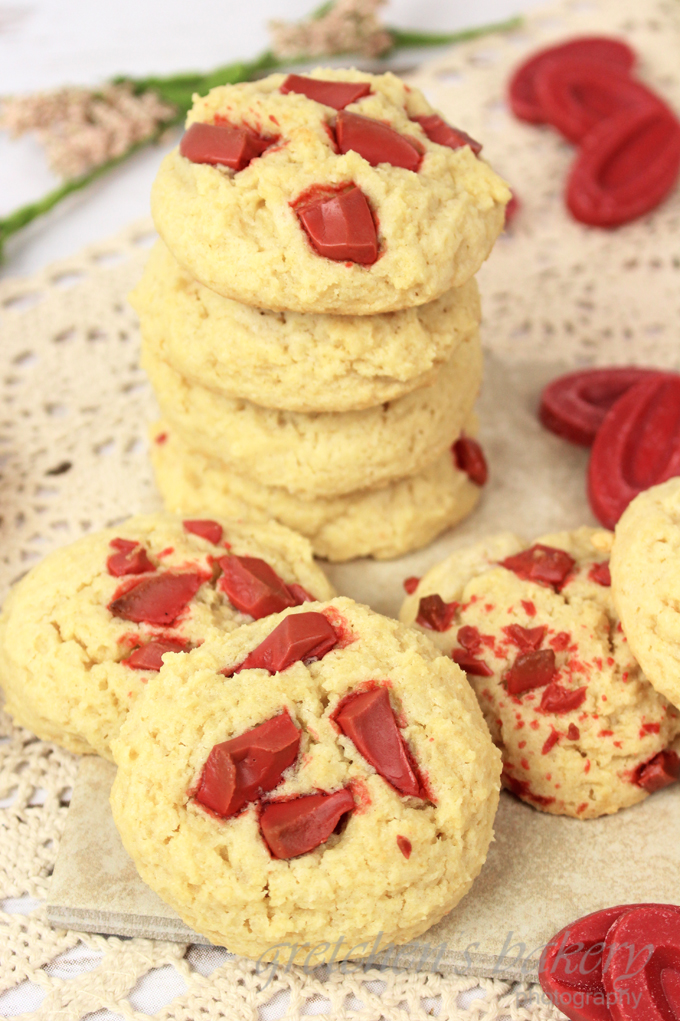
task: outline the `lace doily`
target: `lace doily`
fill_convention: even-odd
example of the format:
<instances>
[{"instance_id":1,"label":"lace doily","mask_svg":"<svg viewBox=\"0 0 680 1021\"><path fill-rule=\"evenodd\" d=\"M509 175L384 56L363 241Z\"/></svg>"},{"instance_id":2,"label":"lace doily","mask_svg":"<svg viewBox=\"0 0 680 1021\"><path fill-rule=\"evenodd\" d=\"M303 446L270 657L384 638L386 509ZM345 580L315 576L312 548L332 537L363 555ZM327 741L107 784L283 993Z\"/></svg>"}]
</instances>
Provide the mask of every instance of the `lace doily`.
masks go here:
<instances>
[{"instance_id":1,"label":"lace doily","mask_svg":"<svg viewBox=\"0 0 680 1021\"><path fill-rule=\"evenodd\" d=\"M479 278L485 303L485 346L509 360L679 364L676 335L680 312L680 192L647 218L612 233L589 229L570 221L560 197L573 150L548 130L513 122L502 100L509 71L526 53L561 36L601 31L626 34L641 55L640 76L680 109L679 10L676 0L568 0L557 7L531 14L518 32L477 40L424 67L413 80L454 123L484 140L486 155L517 191L523 206L509 234L501 239ZM313 1013L372 1021L387 1018L542 1021L562 1015L542 999L538 987L514 987L502 982L393 971L284 971L256 975L255 963L235 958L222 949L52 930L43 906L77 767L76 757L17 728L0 712L0 1015L78 1021L83 1018L238 1019L302 1018ZM0 326L5 364L0 387L4 407L0 427L0 595L47 551L131 514L160 507L146 456L145 425L155 414L153 396L138 366L137 325L124 297L139 275L153 231L146 222L32 278L0 282Z\"/></svg>"}]
</instances>

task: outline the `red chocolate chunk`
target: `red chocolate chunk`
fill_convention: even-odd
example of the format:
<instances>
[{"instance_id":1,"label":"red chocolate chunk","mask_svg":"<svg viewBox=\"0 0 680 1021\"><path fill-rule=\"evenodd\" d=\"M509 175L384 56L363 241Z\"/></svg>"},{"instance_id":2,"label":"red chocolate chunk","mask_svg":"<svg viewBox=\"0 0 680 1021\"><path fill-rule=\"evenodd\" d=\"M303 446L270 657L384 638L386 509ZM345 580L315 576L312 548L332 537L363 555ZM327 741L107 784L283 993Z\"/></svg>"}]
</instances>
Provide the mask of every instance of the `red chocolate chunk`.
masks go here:
<instances>
[{"instance_id":1,"label":"red chocolate chunk","mask_svg":"<svg viewBox=\"0 0 680 1021\"><path fill-rule=\"evenodd\" d=\"M185 651L187 643L183 640L165 639L151 641L133 651L129 657L122 662L127 666L139 670L160 671L163 664L162 657L166 652L180 653Z\"/></svg>"},{"instance_id":2,"label":"red chocolate chunk","mask_svg":"<svg viewBox=\"0 0 680 1021\"><path fill-rule=\"evenodd\" d=\"M412 852L412 845L410 841L405 837L401 835L397 835L396 840L399 849L402 853L406 859L409 859Z\"/></svg>"},{"instance_id":3,"label":"red chocolate chunk","mask_svg":"<svg viewBox=\"0 0 680 1021\"><path fill-rule=\"evenodd\" d=\"M279 89L283 94L294 93L302 94L315 101L335 109L339 110L371 93L369 82L349 82L331 81L305 77L293 74L289 74Z\"/></svg>"},{"instance_id":4,"label":"red chocolate chunk","mask_svg":"<svg viewBox=\"0 0 680 1021\"><path fill-rule=\"evenodd\" d=\"M537 76L548 63L555 64L577 58L600 63L606 67L613 66L629 72L635 62L635 52L624 43L616 39L605 37L580 37L558 45L540 50L520 65L511 78L509 86L509 100L512 111L519 119L538 124L545 122L545 114L537 94L536 85Z\"/></svg>"},{"instance_id":5,"label":"red chocolate chunk","mask_svg":"<svg viewBox=\"0 0 680 1021\"><path fill-rule=\"evenodd\" d=\"M551 649L546 649L522 653L518 656L512 665L505 673L503 679L506 685L508 693L512 695L520 695L527 691L550 684L556 672L555 652Z\"/></svg>"},{"instance_id":6,"label":"red chocolate chunk","mask_svg":"<svg viewBox=\"0 0 680 1021\"><path fill-rule=\"evenodd\" d=\"M509 764L505 764L502 773L502 784L519 798L530 801L541 807L545 807L555 802L555 797L549 797L533 793L528 782L528 781L515 778L511 775Z\"/></svg>"},{"instance_id":7,"label":"red chocolate chunk","mask_svg":"<svg viewBox=\"0 0 680 1021\"><path fill-rule=\"evenodd\" d=\"M232 816L263 793L274 789L282 781L282 773L295 762L299 750L300 732L286 710L282 713L237 737L214 746L206 761L195 797L204 806L222 817Z\"/></svg>"},{"instance_id":8,"label":"red chocolate chunk","mask_svg":"<svg viewBox=\"0 0 680 1021\"><path fill-rule=\"evenodd\" d=\"M455 617L456 612L460 605L458 602L445 603L438 593L420 598L416 624L429 629L442 632L449 629Z\"/></svg>"},{"instance_id":9,"label":"red chocolate chunk","mask_svg":"<svg viewBox=\"0 0 680 1021\"><path fill-rule=\"evenodd\" d=\"M463 648L454 648L451 653L452 660L467 673L476 676L488 677L493 675L493 670L482 660L476 657L473 652Z\"/></svg>"},{"instance_id":10,"label":"red chocolate chunk","mask_svg":"<svg viewBox=\"0 0 680 1021\"><path fill-rule=\"evenodd\" d=\"M618 1021L677 1021L680 1017L680 909L677 905L659 904L630 905L609 928L604 939L602 978L607 1003L612 1004L611 1015Z\"/></svg>"},{"instance_id":11,"label":"red chocolate chunk","mask_svg":"<svg viewBox=\"0 0 680 1021\"><path fill-rule=\"evenodd\" d=\"M504 632L519 648L523 652L535 651L539 649L542 643L546 633L546 626L539 626L532 628L526 628L517 624L511 624L502 628Z\"/></svg>"},{"instance_id":12,"label":"red chocolate chunk","mask_svg":"<svg viewBox=\"0 0 680 1021\"><path fill-rule=\"evenodd\" d=\"M658 374L657 370L632 366L614 366L616 367L584 369L558 377L549 384L542 393L538 416L544 427L570 442L584 446L591 446L607 412L624 393L643 378Z\"/></svg>"},{"instance_id":13,"label":"red chocolate chunk","mask_svg":"<svg viewBox=\"0 0 680 1021\"><path fill-rule=\"evenodd\" d=\"M541 754L546 756L559 741L560 737L560 733L552 727L551 733L544 743Z\"/></svg>"},{"instance_id":14,"label":"red chocolate chunk","mask_svg":"<svg viewBox=\"0 0 680 1021\"><path fill-rule=\"evenodd\" d=\"M375 223L366 197L358 187L352 186L346 190L333 195L318 198L296 208L296 212L313 248L319 255L337 261L345 261L366 265L374 264L378 257L378 243Z\"/></svg>"},{"instance_id":15,"label":"red chocolate chunk","mask_svg":"<svg viewBox=\"0 0 680 1021\"><path fill-rule=\"evenodd\" d=\"M638 767L635 773L634 782L649 793L653 793L677 781L680 776L680 757L673 750L663 750L646 763Z\"/></svg>"},{"instance_id":16,"label":"red chocolate chunk","mask_svg":"<svg viewBox=\"0 0 680 1021\"><path fill-rule=\"evenodd\" d=\"M558 932L549 942L543 951L539 965L539 982L548 998L574 1021L612 1021L603 983L603 953L607 934L615 921L636 906L625 905L605 909L576 920ZM640 942L640 950L648 940Z\"/></svg>"},{"instance_id":17,"label":"red chocolate chunk","mask_svg":"<svg viewBox=\"0 0 680 1021\"><path fill-rule=\"evenodd\" d=\"M403 588L409 595L414 593L417 588L420 581L420 578L416 576L410 576L403 580Z\"/></svg>"},{"instance_id":18,"label":"red chocolate chunk","mask_svg":"<svg viewBox=\"0 0 680 1021\"><path fill-rule=\"evenodd\" d=\"M110 575L117 577L154 572L156 568L150 560L144 547L139 542L117 538L110 542L110 546L118 551L107 558L107 569Z\"/></svg>"},{"instance_id":19,"label":"red chocolate chunk","mask_svg":"<svg viewBox=\"0 0 680 1021\"><path fill-rule=\"evenodd\" d=\"M350 738L360 753L376 770L383 778L401 794L426 799L427 795L412 763L405 744L399 732L387 689L383 686L351 695L342 702L334 719L343 734Z\"/></svg>"},{"instance_id":20,"label":"red chocolate chunk","mask_svg":"<svg viewBox=\"0 0 680 1021\"><path fill-rule=\"evenodd\" d=\"M484 486L488 478L488 466L481 445L471 437L462 436L452 445L452 452L455 464L459 471L465 472L473 483L480 487Z\"/></svg>"},{"instance_id":21,"label":"red chocolate chunk","mask_svg":"<svg viewBox=\"0 0 680 1021\"><path fill-rule=\"evenodd\" d=\"M660 204L675 187L680 171L680 123L671 110L659 102L655 106L649 105L628 109L617 115L604 119L587 133L578 151L567 182L566 201L569 210L575 219L586 224L602 227L616 227L644 215Z\"/></svg>"},{"instance_id":22,"label":"red chocolate chunk","mask_svg":"<svg viewBox=\"0 0 680 1021\"><path fill-rule=\"evenodd\" d=\"M198 573L168 573L154 575L143 579L111 602L108 607L113 616L139 623L143 622L158 625L171 625L194 597L205 580L205 575Z\"/></svg>"},{"instance_id":23,"label":"red chocolate chunk","mask_svg":"<svg viewBox=\"0 0 680 1021\"><path fill-rule=\"evenodd\" d=\"M640 492L680 474L680 375L672 373L657 373L642 379L624 393L611 408L605 417L595 439L588 468L588 498L594 514L605 527L613 529L626 507Z\"/></svg>"},{"instance_id":24,"label":"red chocolate chunk","mask_svg":"<svg viewBox=\"0 0 680 1021\"><path fill-rule=\"evenodd\" d=\"M245 128L219 124L211 124L194 122L185 133L180 142L180 154L194 163L226 166L238 172L242 170L255 158L276 142L277 138L264 138Z\"/></svg>"},{"instance_id":25,"label":"red chocolate chunk","mask_svg":"<svg viewBox=\"0 0 680 1021\"><path fill-rule=\"evenodd\" d=\"M390 126L375 119L343 111L337 115L335 130L339 151L344 154L351 150L356 152L373 166L385 163L416 172L422 161L422 153L413 142Z\"/></svg>"},{"instance_id":26,"label":"red chocolate chunk","mask_svg":"<svg viewBox=\"0 0 680 1021\"><path fill-rule=\"evenodd\" d=\"M593 565L588 573L589 579L598 584L604 587L611 587L611 577L609 563L608 561L599 563Z\"/></svg>"},{"instance_id":27,"label":"red chocolate chunk","mask_svg":"<svg viewBox=\"0 0 680 1021\"><path fill-rule=\"evenodd\" d=\"M296 583L286 584L286 586L290 594L295 599L295 605L301 605L306 602L310 602L317 601L315 596L311 594L302 586Z\"/></svg>"},{"instance_id":28,"label":"red chocolate chunk","mask_svg":"<svg viewBox=\"0 0 680 1021\"><path fill-rule=\"evenodd\" d=\"M291 614L278 624L262 643L251 652L235 672L247 669L264 668L271 674L280 672L299 660L321 659L338 644L338 639L334 629L323 613L309 612L303 613Z\"/></svg>"},{"instance_id":29,"label":"red chocolate chunk","mask_svg":"<svg viewBox=\"0 0 680 1021\"><path fill-rule=\"evenodd\" d=\"M574 741L580 739L580 730L574 723L570 723L567 732L567 736L568 740Z\"/></svg>"},{"instance_id":30,"label":"red chocolate chunk","mask_svg":"<svg viewBox=\"0 0 680 1021\"><path fill-rule=\"evenodd\" d=\"M575 564L575 560L565 551L540 544L536 544L529 548L500 562L500 565L512 571L521 579L535 582L559 590Z\"/></svg>"},{"instance_id":31,"label":"red chocolate chunk","mask_svg":"<svg viewBox=\"0 0 680 1021\"><path fill-rule=\"evenodd\" d=\"M283 581L265 561L259 558L230 555L217 561L223 572L218 582L218 588L226 594L229 600L236 609L257 619L275 613L292 606L297 605L297 601Z\"/></svg>"},{"instance_id":32,"label":"red chocolate chunk","mask_svg":"<svg viewBox=\"0 0 680 1021\"><path fill-rule=\"evenodd\" d=\"M316 794L268 804L262 810L259 821L262 835L273 856L280 859L290 859L306 853L326 842L337 827L343 815L353 810L354 800L350 789L344 788L332 794Z\"/></svg>"},{"instance_id":33,"label":"red chocolate chunk","mask_svg":"<svg viewBox=\"0 0 680 1021\"><path fill-rule=\"evenodd\" d=\"M186 531L205 539L214 545L218 545L221 541L223 536L223 527L216 521L204 519L183 520L183 526Z\"/></svg>"},{"instance_id":34,"label":"red chocolate chunk","mask_svg":"<svg viewBox=\"0 0 680 1021\"><path fill-rule=\"evenodd\" d=\"M540 709L543 713L560 714L578 709L584 701L586 696L586 687L571 690L563 687L557 681L553 681L546 689L541 700Z\"/></svg>"},{"instance_id":35,"label":"red chocolate chunk","mask_svg":"<svg viewBox=\"0 0 680 1021\"><path fill-rule=\"evenodd\" d=\"M463 648L473 653L479 650L482 644L482 639L478 628L468 625L464 625L459 628L457 635L457 641Z\"/></svg>"},{"instance_id":36,"label":"red chocolate chunk","mask_svg":"<svg viewBox=\"0 0 680 1021\"><path fill-rule=\"evenodd\" d=\"M522 204L517 194L513 190L511 193L511 197L505 209L505 215L504 228L509 228L519 212Z\"/></svg>"},{"instance_id":37,"label":"red chocolate chunk","mask_svg":"<svg viewBox=\"0 0 680 1021\"><path fill-rule=\"evenodd\" d=\"M454 149L468 145L476 156L482 151L482 145L465 132L450 125L437 114L416 116L411 119L420 124L424 132L430 141Z\"/></svg>"}]
</instances>

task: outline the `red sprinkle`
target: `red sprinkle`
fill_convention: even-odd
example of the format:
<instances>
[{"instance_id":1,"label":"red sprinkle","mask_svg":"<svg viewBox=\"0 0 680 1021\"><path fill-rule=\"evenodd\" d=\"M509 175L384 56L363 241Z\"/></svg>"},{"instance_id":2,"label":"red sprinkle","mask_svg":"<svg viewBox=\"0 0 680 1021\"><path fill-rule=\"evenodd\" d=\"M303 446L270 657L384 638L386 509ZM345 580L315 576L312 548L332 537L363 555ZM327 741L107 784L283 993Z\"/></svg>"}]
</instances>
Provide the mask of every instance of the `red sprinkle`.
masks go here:
<instances>
[{"instance_id":1,"label":"red sprinkle","mask_svg":"<svg viewBox=\"0 0 680 1021\"><path fill-rule=\"evenodd\" d=\"M559 732L552 728L551 733L544 743L542 750L542 755L547 755L558 742L560 738Z\"/></svg>"},{"instance_id":2,"label":"red sprinkle","mask_svg":"<svg viewBox=\"0 0 680 1021\"><path fill-rule=\"evenodd\" d=\"M410 841L405 837L401 835L397 835L396 839L399 849L402 853L406 859L409 859L412 852L412 845Z\"/></svg>"}]
</instances>

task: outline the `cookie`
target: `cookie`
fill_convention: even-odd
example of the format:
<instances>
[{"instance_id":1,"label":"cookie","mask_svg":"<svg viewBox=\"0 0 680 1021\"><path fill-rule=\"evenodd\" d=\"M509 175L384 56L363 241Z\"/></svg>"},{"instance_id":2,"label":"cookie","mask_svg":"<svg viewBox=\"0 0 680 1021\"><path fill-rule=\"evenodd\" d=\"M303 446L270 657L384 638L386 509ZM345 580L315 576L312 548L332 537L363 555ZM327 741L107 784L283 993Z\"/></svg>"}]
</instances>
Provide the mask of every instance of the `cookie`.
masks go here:
<instances>
[{"instance_id":1,"label":"cookie","mask_svg":"<svg viewBox=\"0 0 680 1021\"><path fill-rule=\"evenodd\" d=\"M209 388L189 383L165 362L145 350L142 363L149 376L164 418L190 448L220 460L230 469L259 484L284 488L294 495L309 498L337 497L362 489L372 489L425 470L440 457L460 433L474 406L482 380L482 348L477 332L459 345L447 363L438 371L433 384L384 405L355 412L307 414L266 409L244 400L224 397Z\"/></svg>"},{"instance_id":2,"label":"cookie","mask_svg":"<svg viewBox=\"0 0 680 1021\"><path fill-rule=\"evenodd\" d=\"M164 652L181 652L201 643L212 630L230 631L260 615L309 598L329 598L334 592L322 571L314 564L308 541L275 523L252 524L237 520L186 520L165 513L134 517L120 525L84 537L69 546L52 552L20 581L7 598L0 619L0 684L5 691L6 707L17 723L77 753L97 753L110 759L110 744L133 702L161 665ZM250 595L242 593L250 585Z\"/></svg>"},{"instance_id":3,"label":"cookie","mask_svg":"<svg viewBox=\"0 0 680 1021\"><path fill-rule=\"evenodd\" d=\"M676 477L640 493L627 507L616 526L611 562L613 596L630 647L652 684L676 706L680 706L680 478Z\"/></svg>"},{"instance_id":4,"label":"cookie","mask_svg":"<svg viewBox=\"0 0 680 1021\"><path fill-rule=\"evenodd\" d=\"M152 430L151 456L157 485L168 508L193 515L198 507L209 507L214 514L272 517L306 536L316 554L333 561L342 561L362 556L389 559L426 545L441 532L459 522L473 510L482 489L457 467L449 450L425 471L377 490L363 490L344 496L326 499L306 499L293 495L281 487L261 485L231 471L221 462L189 449L165 423L157 423ZM466 434L475 434L472 421L466 424Z\"/></svg>"},{"instance_id":5,"label":"cookie","mask_svg":"<svg viewBox=\"0 0 680 1021\"><path fill-rule=\"evenodd\" d=\"M307 91L321 80L342 83L368 92L339 109L294 90L283 92L287 76L277 73L259 81L218 87L193 103L182 144L163 160L152 190L152 214L159 233L183 267L205 286L235 301L279 311L364 315L393 311L432 301L453 287L461 286L476 273L503 227L505 206L511 195L506 185L461 137L442 143L431 141L418 118L435 114L420 92L409 89L391 73L377 76L356 71L319 68L300 81Z\"/></svg>"},{"instance_id":6,"label":"cookie","mask_svg":"<svg viewBox=\"0 0 680 1021\"><path fill-rule=\"evenodd\" d=\"M190 383L208 387L229 398L245 398L261 406L297 412L342 412L373 407L396 399L433 382L438 368L448 360L459 344L475 333L481 317L478 289L474 279L427 304L395 312L371 316L312 315L293 312L270 312L227 299L192 280L160 240L152 251L141 281L129 297L139 315L144 347L151 357L167 362Z\"/></svg>"},{"instance_id":7,"label":"cookie","mask_svg":"<svg viewBox=\"0 0 680 1021\"><path fill-rule=\"evenodd\" d=\"M542 537L532 546L507 533L456 552L429 571L403 605L399 619L422 628L466 670L492 734L504 757L504 784L526 802L543 811L586 819L608 814L640 801L680 773L680 761L669 747L680 732L680 713L647 681L622 632L611 592L608 561L613 534L589 528Z\"/></svg>"},{"instance_id":8,"label":"cookie","mask_svg":"<svg viewBox=\"0 0 680 1021\"><path fill-rule=\"evenodd\" d=\"M369 954L376 940L400 944L418 936L452 909L467 892L485 860L498 799L500 760L463 673L423 636L344 598L270 616L229 635L215 634L186 656L170 658L137 702L113 747L118 769L111 796L114 821L143 879L193 928L234 953L259 958L275 946L301 944L299 964L314 945L337 946L336 960ZM383 740L378 748L366 730L378 725Z\"/></svg>"}]
</instances>

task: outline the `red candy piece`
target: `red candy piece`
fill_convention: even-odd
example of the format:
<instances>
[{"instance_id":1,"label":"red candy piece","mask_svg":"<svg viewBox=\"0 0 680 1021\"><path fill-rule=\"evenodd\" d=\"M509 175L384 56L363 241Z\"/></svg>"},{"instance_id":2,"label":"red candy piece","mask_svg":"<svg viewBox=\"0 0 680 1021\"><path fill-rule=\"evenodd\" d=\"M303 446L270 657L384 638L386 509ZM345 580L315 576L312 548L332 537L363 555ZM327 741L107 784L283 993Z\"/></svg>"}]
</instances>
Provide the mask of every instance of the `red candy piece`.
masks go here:
<instances>
[{"instance_id":1,"label":"red candy piece","mask_svg":"<svg viewBox=\"0 0 680 1021\"><path fill-rule=\"evenodd\" d=\"M519 695L527 691L550 684L556 671L555 654L552 648L521 653L509 669L505 672L504 677L508 693L512 695Z\"/></svg>"},{"instance_id":2,"label":"red candy piece","mask_svg":"<svg viewBox=\"0 0 680 1021\"><path fill-rule=\"evenodd\" d=\"M370 83L362 82L339 82L316 79L290 74L280 87L280 91L285 94L292 92L302 94L315 101L335 109L340 110L370 93Z\"/></svg>"},{"instance_id":3,"label":"red candy piece","mask_svg":"<svg viewBox=\"0 0 680 1021\"><path fill-rule=\"evenodd\" d=\"M214 545L218 545L221 542L223 534L223 527L217 522L207 519L183 520L183 526L186 531L205 539Z\"/></svg>"},{"instance_id":4,"label":"red candy piece","mask_svg":"<svg viewBox=\"0 0 680 1021\"><path fill-rule=\"evenodd\" d=\"M292 720L286 708L283 713L255 727L236 738L218 744L213 747L206 761L195 796L196 800L222 817L232 816L247 803L256 799L261 793L274 789L281 781L283 772L294 763L298 753L301 733Z\"/></svg>"},{"instance_id":5,"label":"red candy piece","mask_svg":"<svg viewBox=\"0 0 680 1021\"><path fill-rule=\"evenodd\" d=\"M592 444L606 414L613 405L625 392L642 379L659 374L657 370L627 366L619 367L585 369L558 377L543 390L539 411L539 419L546 428L571 442L585 446Z\"/></svg>"},{"instance_id":6,"label":"red candy piece","mask_svg":"<svg viewBox=\"0 0 680 1021\"><path fill-rule=\"evenodd\" d=\"M241 557L232 554L217 561L223 572L217 585L227 596L229 600L236 609L258 619L292 606L297 605L297 601L281 578L276 573L264 560L254 557Z\"/></svg>"},{"instance_id":7,"label":"red candy piece","mask_svg":"<svg viewBox=\"0 0 680 1021\"><path fill-rule=\"evenodd\" d=\"M540 709L543 713L554 714L562 714L579 708L585 700L587 688L583 687L571 690L565 688L554 680L546 689L541 700Z\"/></svg>"},{"instance_id":8,"label":"red candy piece","mask_svg":"<svg viewBox=\"0 0 680 1021\"><path fill-rule=\"evenodd\" d=\"M412 852L412 845L410 841L405 837L401 835L397 835L396 839L398 847L406 859L409 859Z\"/></svg>"},{"instance_id":9,"label":"red candy piece","mask_svg":"<svg viewBox=\"0 0 680 1021\"><path fill-rule=\"evenodd\" d=\"M545 636L546 630L546 626L538 626L534 628L526 628L516 624L514 624L503 627L504 633L524 652L535 651L539 649Z\"/></svg>"},{"instance_id":10,"label":"red candy piece","mask_svg":"<svg viewBox=\"0 0 680 1021\"><path fill-rule=\"evenodd\" d=\"M481 648L482 642L481 636L478 628L469 625L465 625L459 628L457 635L457 640L463 648L471 652L476 652Z\"/></svg>"},{"instance_id":11,"label":"red candy piece","mask_svg":"<svg viewBox=\"0 0 680 1021\"><path fill-rule=\"evenodd\" d=\"M320 255L336 261L349 261L364 265L372 265L378 259L378 245L376 228L367 199L359 188L352 186L347 190L334 195L319 198L297 208L297 214L314 250Z\"/></svg>"},{"instance_id":12,"label":"red candy piece","mask_svg":"<svg viewBox=\"0 0 680 1021\"><path fill-rule=\"evenodd\" d=\"M596 125L584 138L567 183L566 200L569 210L576 219L587 224L603 227L614 227L640 217L657 206L675 186L680 172L680 123L667 107L659 104L629 109Z\"/></svg>"},{"instance_id":13,"label":"red candy piece","mask_svg":"<svg viewBox=\"0 0 680 1021\"><path fill-rule=\"evenodd\" d=\"M456 467L461 471L465 472L473 483L481 487L486 483L488 476L488 468L481 445L471 437L462 436L452 445L452 451Z\"/></svg>"},{"instance_id":14,"label":"red candy piece","mask_svg":"<svg viewBox=\"0 0 680 1021\"><path fill-rule=\"evenodd\" d=\"M236 672L246 669L264 668L272 674L280 672L299 660L322 659L339 641L334 629L322 613L309 612L289 615L277 625L267 638L248 655Z\"/></svg>"},{"instance_id":15,"label":"red candy piece","mask_svg":"<svg viewBox=\"0 0 680 1021\"><path fill-rule=\"evenodd\" d=\"M316 794L276 803L270 803L264 807L260 816L261 833L273 856L280 859L289 859L307 853L327 841L344 815L354 809L354 800L350 791L344 788L332 794Z\"/></svg>"},{"instance_id":16,"label":"red candy piece","mask_svg":"<svg viewBox=\"0 0 680 1021\"><path fill-rule=\"evenodd\" d=\"M111 602L108 607L113 616L139 623L143 622L159 625L171 625L194 597L206 578L202 573L165 573L146 578Z\"/></svg>"},{"instance_id":17,"label":"red candy piece","mask_svg":"<svg viewBox=\"0 0 680 1021\"><path fill-rule=\"evenodd\" d=\"M465 132L450 125L437 114L418 116L410 118L420 124L424 132L430 141L454 149L468 145L476 156L482 151L482 145L475 140Z\"/></svg>"},{"instance_id":18,"label":"red candy piece","mask_svg":"<svg viewBox=\"0 0 680 1021\"><path fill-rule=\"evenodd\" d=\"M342 702L334 718L342 733L349 737L363 757L375 768L377 772L401 794L421 798L428 798L410 760L405 744L399 732L386 687L379 687L351 695Z\"/></svg>"},{"instance_id":19,"label":"red candy piece","mask_svg":"<svg viewBox=\"0 0 680 1021\"><path fill-rule=\"evenodd\" d=\"M186 642L180 640L166 639L158 639L150 642L134 650L130 656L122 662L127 666L139 670L160 671L163 664L162 657L166 652L180 653L186 649Z\"/></svg>"},{"instance_id":20,"label":"red candy piece","mask_svg":"<svg viewBox=\"0 0 680 1021\"><path fill-rule=\"evenodd\" d=\"M295 605L301 605L306 602L317 601L315 596L311 594L302 586L295 583L285 585L291 596L295 601Z\"/></svg>"},{"instance_id":21,"label":"red candy piece","mask_svg":"<svg viewBox=\"0 0 680 1021\"><path fill-rule=\"evenodd\" d=\"M621 914L608 930L604 942L603 984L614 1021L678 1021L680 1017L680 908L674 905L648 904L633 907Z\"/></svg>"},{"instance_id":22,"label":"red candy piece","mask_svg":"<svg viewBox=\"0 0 680 1021\"><path fill-rule=\"evenodd\" d=\"M242 170L255 158L259 156L278 139L272 138L264 138L247 129L225 125L194 122L185 133L180 142L180 154L194 163L226 166L238 172Z\"/></svg>"},{"instance_id":23,"label":"red candy piece","mask_svg":"<svg viewBox=\"0 0 680 1021\"><path fill-rule=\"evenodd\" d=\"M629 389L614 405L606 416L594 442L588 470L588 496L593 513L604 526L612 530L625 509L634 497L644 490L680 474L680 375L658 373L642 380Z\"/></svg>"},{"instance_id":24,"label":"red candy piece","mask_svg":"<svg viewBox=\"0 0 680 1021\"><path fill-rule=\"evenodd\" d=\"M139 542L121 539L115 539L109 544L118 551L107 558L107 569L110 575L117 577L154 572L156 568L150 560L144 547Z\"/></svg>"},{"instance_id":25,"label":"red candy piece","mask_svg":"<svg viewBox=\"0 0 680 1021\"><path fill-rule=\"evenodd\" d=\"M420 581L420 578L416 576L411 576L404 579L403 584L404 589L409 595L414 593L417 588Z\"/></svg>"},{"instance_id":26,"label":"red candy piece","mask_svg":"<svg viewBox=\"0 0 680 1021\"><path fill-rule=\"evenodd\" d=\"M451 653L452 660L467 673L476 676L488 677L493 675L493 671L484 661L477 658L472 651L462 648L454 648Z\"/></svg>"},{"instance_id":27,"label":"red candy piece","mask_svg":"<svg viewBox=\"0 0 680 1021\"><path fill-rule=\"evenodd\" d=\"M598 584L604 587L611 587L611 577L609 563L608 561L595 564L592 566L588 574L589 579Z\"/></svg>"},{"instance_id":28,"label":"red candy piece","mask_svg":"<svg viewBox=\"0 0 680 1021\"><path fill-rule=\"evenodd\" d=\"M575 564L575 560L565 551L540 544L536 544L529 548L500 562L501 566L513 571L519 578L532 581L559 590Z\"/></svg>"},{"instance_id":29,"label":"red candy piece","mask_svg":"<svg viewBox=\"0 0 680 1021\"><path fill-rule=\"evenodd\" d=\"M454 620L456 612L460 604L456 602L445 603L439 594L433 594L420 598L416 624L426 628L442 632L448 630Z\"/></svg>"},{"instance_id":30,"label":"red candy piece","mask_svg":"<svg viewBox=\"0 0 680 1021\"><path fill-rule=\"evenodd\" d=\"M513 191L510 199L505 209L505 220L504 224L505 228L509 227L521 209L521 202L517 194Z\"/></svg>"},{"instance_id":31,"label":"red candy piece","mask_svg":"<svg viewBox=\"0 0 680 1021\"><path fill-rule=\"evenodd\" d=\"M618 919L642 905L624 905L605 909L576 920L558 932L545 947L539 963L539 983L551 1002L556 1006L572 1021L612 1021L603 981L603 953L607 936L613 925ZM608 967L609 953L604 951L604 963ZM639 949L648 941L643 939Z\"/></svg>"},{"instance_id":32,"label":"red candy piece","mask_svg":"<svg viewBox=\"0 0 680 1021\"><path fill-rule=\"evenodd\" d=\"M546 121L557 129L571 142L579 143L593 127L604 119L636 106L660 107L660 101L653 92L628 75L627 70L583 59L572 58L544 64L535 76L535 90Z\"/></svg>"},{"instance_id":33,"label":"red candy piece","mask_svg":"<svg viewBox=\"0 0 680 1021\"><path fill-rule=\"evenodd\" d=\"M519 119L538 124L545 122L545 114L536 91L536 77L539 72L548 62L555 63L576 59L584 59L598 62L606 67L613 66L629 71L635 63L635 55L631 48L624 43L607 37L581 37L559 45L538 51L514 72L509 85L509 100L512 111Z\"/></svg>"},{"instance_id":34,"label":"red candy piece","mask_svg":"<svg viewBox=\"0 0 680 1021\"><path fill-rule=\"evenodd\" d=\"M665 750L660 752L636 770L634 782L650 793L657 791L676 782L680 776L680 757L673 750Z\"/></svg>"},{"instance_id":35,"label":"red candy piece","mask_svg":"<svg viewBox=\"0 0 680 1021\"><path fill-rule=\"evenodd\" d=\"M356 152L373 166L385 163L416 172L422 161L422 154L413 142L388 125L371 118L343 111L337 115L335 130L339 151L344 154L351 150Z\"/></svg>"}]
</instances>

